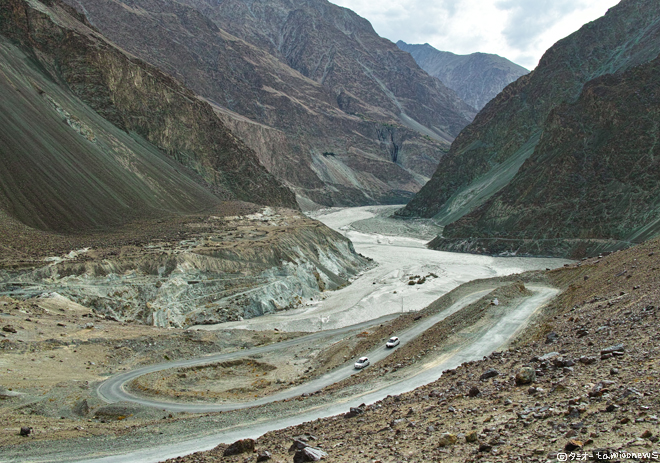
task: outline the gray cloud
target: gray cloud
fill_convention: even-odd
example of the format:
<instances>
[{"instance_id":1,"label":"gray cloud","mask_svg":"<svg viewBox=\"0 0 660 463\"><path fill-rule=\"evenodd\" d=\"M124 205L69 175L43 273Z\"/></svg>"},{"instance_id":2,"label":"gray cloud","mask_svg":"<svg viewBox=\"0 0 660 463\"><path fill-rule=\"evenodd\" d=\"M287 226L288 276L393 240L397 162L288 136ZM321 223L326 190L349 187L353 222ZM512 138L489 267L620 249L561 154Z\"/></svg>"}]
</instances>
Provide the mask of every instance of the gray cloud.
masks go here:
<instances>
[{"instance_id":1,"label":"gray cloud","mask_svg":"<svg viewBox=\"0 0 660 463\"><path fill-rule=\"evenodd\" d=\"M553 43L574 31L587 22L595 19L620 0L378 0L330 0L351 9L370 21L379 34L395 42L400 39L410 43L428 43L436 48L460 54L466 54L479 51L498 54L532 70L542 55Z\"/></svg>"},{"instance_id":2,"label":"gray cloud","mask_svg":"<svg viewBox=\"0 0 660 463\"><path fill-rule=\"evenodd\" d=\"M581 3L575 0L502 0L495 3L497 9L509 12L507 24L502 32L507 42L511 47L524 50L541 37L543 33L569 15L581 9Z\"/></svg>"}]
</instances>

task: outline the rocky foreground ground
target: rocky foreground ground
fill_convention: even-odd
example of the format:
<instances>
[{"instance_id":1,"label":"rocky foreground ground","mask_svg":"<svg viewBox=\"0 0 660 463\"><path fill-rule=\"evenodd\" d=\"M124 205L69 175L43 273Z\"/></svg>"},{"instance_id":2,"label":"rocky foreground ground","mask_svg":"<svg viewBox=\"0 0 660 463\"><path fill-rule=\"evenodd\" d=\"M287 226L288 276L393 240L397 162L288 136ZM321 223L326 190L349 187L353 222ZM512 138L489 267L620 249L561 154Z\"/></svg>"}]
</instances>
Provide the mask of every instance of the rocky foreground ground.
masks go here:
<instances>
[{"instance_id":1,"label":"rocky foreground ground","mask_svg":"<svg viewBox=\"0 0 660 463\"><path fill-rule=\"evenodd\" d=\"M446 372L435 382L411 392L352 410L345 415L322 419L266 434L255 441L242 442L232 446L220 445L214 450L169 460L179 462L311 461L321 456L327 462L416 462L439 461L474 462L597 460L602 461L657 461L660 457L659 346L660 267L659 240L606 256L590 259L547 273L547 277L564 290L538 320L519 336L509 348L476 362L467 363Z\"/></svg>"}]
</instances>

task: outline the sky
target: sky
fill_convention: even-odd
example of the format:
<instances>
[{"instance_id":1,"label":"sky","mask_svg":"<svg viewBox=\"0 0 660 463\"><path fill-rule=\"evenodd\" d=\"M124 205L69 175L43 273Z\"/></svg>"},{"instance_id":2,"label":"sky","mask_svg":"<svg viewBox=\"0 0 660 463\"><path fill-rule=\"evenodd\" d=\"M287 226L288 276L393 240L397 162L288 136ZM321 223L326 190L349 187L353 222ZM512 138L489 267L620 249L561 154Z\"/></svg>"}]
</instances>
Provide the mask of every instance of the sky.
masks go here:
<instances>
[{"instance_id":1,"label":"sky","mask_svg":"<svg viewBox=\"0 0 660 463\"><path fill-rule=\"evenodd\" d=\"M461 54L480 52L497 54L531 70L535 68L544 52L556 42L577 30L584 24L604 15L609 8L617 4L620 0L377 0L331 0L331 2L348 8L369 20L378 34L394 42L401 40L410 44L420 44L427 43L440 50Z\"/></svg>"}]
</instances>

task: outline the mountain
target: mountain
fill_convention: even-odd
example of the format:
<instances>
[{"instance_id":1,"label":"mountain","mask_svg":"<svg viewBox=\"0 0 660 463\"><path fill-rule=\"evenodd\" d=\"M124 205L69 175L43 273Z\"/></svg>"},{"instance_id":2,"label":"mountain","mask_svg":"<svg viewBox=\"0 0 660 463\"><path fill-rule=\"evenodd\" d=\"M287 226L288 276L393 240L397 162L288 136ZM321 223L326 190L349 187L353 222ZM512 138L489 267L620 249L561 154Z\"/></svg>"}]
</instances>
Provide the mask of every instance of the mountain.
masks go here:
<instances>
[{"instance_id":1,"label":"mountain","mask_svg":"<svg viewBox=\"0 0 660 463\"><path fill-rule=\"evenodd\" d=\"M55 291L114 319L163 326L177 326L233 320L291 308L325 290L340 288L369 264L342 235L301 214L293 193L268 173L255 154L224 125L212 107L178 81L113 45L70 6L56 0L0 0L0 249L0 291L13 294L16 288L30 287L29 294L21 291L22 299Z\"/></svg>"},{"instance_id":2,"label":"mountain","mask_svg":"<svg viewBox=\"0 0 660 463\"><path fill-rule=\"evenodd\" d=\"M247 145L254 149L268 170L296 192L302 204L353 205L407 201L430 177L450 142L474 116L475 110L465 103L451 90L424 72L409 55L375 33L369 23L352 12L323 0L295 1L266 0L261 2L172 0L67 0L82 12L91 23L113 41L131 53L173 75L213 105L218 115Z\"/></svg>"},{"instance_id":3,"label":"mountain","mask_svg":"<svg viewBox=\"0 0 660 463\"><path fill-rule=\"evenodd\" d=\"M396 45L401 49L411 54L419 66L432 76L436 77L448 87L454 90L462 100L479 110L502 91L505 87L522 76L528 74L529 70L495 54L477 53L466 55L459 55L449 52L438 50L428 44L408 44L399 40Z\"/></svg>"},{"instance_id":4,"label":"mountain","mask_svg":"<svg viewBox=\"0 0 660 463\"><path fill-rule=\"evenodd\" d=\"M3 96L0 100L0 149L3 167L0 171L0 206L7 215L33 228L63 232L118 226L130 220L201 211L218 206L222 200L242 200L260 204L296 207L294 195L263 168L253 152L223 125L210 106L169 76L127 54L109 42L66 5L56 1L42 3L17 0L3 0L0 4L0 86Z\"/></svg>"},{"instance_id":5,"label":"mountain","mask_svg":"<svg viewBox=\"0 0 660 463\"><path fill-rule=\"evenodd\" d=\"M657 99L657 58L660 51L660 4L638 0L626 0L609 10L607 14L559 42L547 51L534 71L510 85L478 114L474 121L455 141L431 180L399 215L405 217L433 217L446 226L442 237L431 243L435 248L485 252L521 252L578 256L627 246L660 232L657 214L660 197L657 181L658 164L655 137L660 120L654 103Z\"/></svg>"}]
</instances>

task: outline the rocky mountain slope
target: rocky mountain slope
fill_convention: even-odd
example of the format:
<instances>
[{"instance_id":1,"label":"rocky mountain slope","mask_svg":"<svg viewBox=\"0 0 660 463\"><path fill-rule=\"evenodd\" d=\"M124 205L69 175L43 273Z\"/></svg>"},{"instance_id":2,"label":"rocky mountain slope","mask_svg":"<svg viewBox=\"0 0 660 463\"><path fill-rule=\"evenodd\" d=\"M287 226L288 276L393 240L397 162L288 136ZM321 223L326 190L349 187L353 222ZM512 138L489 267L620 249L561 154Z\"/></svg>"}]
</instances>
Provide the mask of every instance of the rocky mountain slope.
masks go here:
<instances>
[{"instance_id":1,"label":"rocky mountain slope","mask_svg":"<svg viewBox=\"0 0 660 463\"><path fill-rule=\"evenodd\" d=\"M0 4L0 85L3 97L0 101L0 149L5 168L0 171L0 204L5 214L33 228L65 232L117 226L134 219L193 212L216 207L224 200L243 200L264 204L297 207L292 193L265 170L251 150L231 133L216 116L211 107L169 76L123 52L86 24L66 5L56 2L41 3L18 0L3 0Z\"/></svg>"},{"instance_id":2,"label":"rocky mountain slope","mask_svg":"<svg viewBox=\"0 0 660 463\"><path fill-rule=\"evenodd\" d=\"M405 201L427 181L450 142L471 119L475 112L452 91L422 71L412 59L390 42L377 36L368 22L350 11L321 0L309 2L232 2L179 1L67 0L113 41L132 53L175 76L211 103L231 129L257 152L262 163L301 197L323 205L350 205Z\"/></svg>"},{"instance_id":3,"label":"rocky mountain slope","mask_svg":"<svg viewBox=\"0 0 660 463\"><path fill-rule=\"evenodd\" d=\"M304 298L342 285L369 262L355 253L349 241L321 224L300 215L294 194L267 172L254 153L225 126L210 105L168 75L117 48L67 5L58 1L2 0L0 6L0 153L0 285L3 291L31 287L22 295L57 291L87 304L113 319L163 326L181 326L249 317L296 306Z\"/></svg>"},{"instance_id":4,"label":"rocky mountain slope","mask_svg":"<svg viewBox=\"0 0 660 463\"><path fill-rule=\"evenodd\" d=\"M216 210L209 214L187 215L175 221L143 221L138 227L134 224L117 232L74 237L68 241L87 245L66 253L48 251L64 244L55 237L48 237L46 250L37 245L24 249L16 269L17 259L4 258L0 272L0 292L17 291L24 299L54 292L92 309L97 313L112 320L165 327L185 327L193 325L221 323L294 308L325 290L332 290L347 284L348 280L368 265L368 260L356 254L350 242L334 231L289 209L258 208L245 206L234 209L239 215L215 215L224 211Z\"/></svg>"},{"instance_id":5,"label":"rocky mountain slope","mask_svg":"<svg viewBox=\"0 0 660 463\"><path fill-rule=\"evenodd\" d=\"M527 69L495 54L479 53L474 53L467 55L459 55L449 52L438 50L428 44L408 44L400 40L396 45L401 49L411 54L419 66L431 75L438 78L447 86L455 91L462 100L479 110L495 97L508 85L520 77L529 73Z\"/></svg>"},{"instance_id":6,"label":"rocky mountain slope","mask_svg":"<svg viewBox=\"0 0 660 463\"><path fill-rule=\"evenodd\" d=\"M653 107L657 83L653 75L660 46L660 5L637 0L626 0L610 10L604 17L586 25L548 50L535 70L509 86L481 111L473 123L457 138L432 179L400 215L434 217L446 226L473 211L470 215L446 228L444 234L447 240L437 240L434 244L442 248L492 252L525 250L523 240L531 240L538 244L534 251L545 254L578 255L604 247L617 248L653 235L658 232L655 209L658 203L656 180L657 165L654 140L658 116ZM589 240L602 240L599 245L591 245Z\"/></svg>"}]
</instances>

